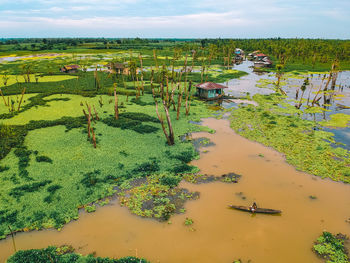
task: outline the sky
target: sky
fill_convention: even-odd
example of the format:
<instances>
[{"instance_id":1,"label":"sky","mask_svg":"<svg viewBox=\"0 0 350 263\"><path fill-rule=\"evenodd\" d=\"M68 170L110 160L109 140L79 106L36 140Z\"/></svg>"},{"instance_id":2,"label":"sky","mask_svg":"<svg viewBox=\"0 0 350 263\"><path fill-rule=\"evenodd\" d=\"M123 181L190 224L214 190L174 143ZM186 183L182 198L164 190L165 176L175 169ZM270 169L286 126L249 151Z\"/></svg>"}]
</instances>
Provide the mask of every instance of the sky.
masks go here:
<instances>
[{"instance_id":1,"label":"sky","mask_svg":"<svg viewBox=\"0 0 350 263\"><path fill-rule=\"evenodd\" d=\"M132 37L149 38L260 38L274 37L325 38L350 39L350 0L179 0L175 1L165 0L26 0L0 0L0 38L19 37L100 37L123 38Z\"/></svg>"}]
</instances>

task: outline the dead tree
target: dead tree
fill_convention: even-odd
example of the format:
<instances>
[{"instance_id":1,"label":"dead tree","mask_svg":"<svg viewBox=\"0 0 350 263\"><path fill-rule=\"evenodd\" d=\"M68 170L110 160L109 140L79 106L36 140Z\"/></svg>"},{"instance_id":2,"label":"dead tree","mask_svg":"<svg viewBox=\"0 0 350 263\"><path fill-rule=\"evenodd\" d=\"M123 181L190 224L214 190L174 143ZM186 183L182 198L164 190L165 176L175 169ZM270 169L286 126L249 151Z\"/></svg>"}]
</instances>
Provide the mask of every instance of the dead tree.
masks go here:
<instances>
[{"instance_id":1,"label":"dead tree","mask_svg":"<svg viewBox=\"0 0 350 263\"><path fill-rule=\"evenodd\" d=\"M185 87L181 90L181 87L179 86L178 100L177 111L177 115L176 120L179 120L180 111L183 94L183 89L184 91Z\"/></svg>"},{"instance_id":2,"label":"dead tree","mask_svg":"<svg viewBox=\"0 0 350 263\"><path fill-rule=\"evenodd\" d=\"M91 107L86 101L86 105L89 113L90 118L92 118L93 122L96 123L94 116L92 114Z\"/></svg>"},{"instance_id":3,"label":"dead tree","mask_svg":"<svg viewBox=\"0 0 350 263\"><path fill-rule=\"evenodd\" d=\"M102 96L100 96L100 98L98 102L99 102L101 109L103 105L103 103Z\"/></svg>"},{"instance_id":4,"label":"dead tree","mask_svg":"<svg viewBox=\"0 0 350 263\"><path fill-rule=\"evenodd\" d=\"M2 97L4 101L5 106L9 106L6 101L3 93L0 87L0 94Z\"/></svg>"},{"instance_id":5,"label":"dead tree","mask_svg":"<svg viewBox=\"0 0 350 263\"><path fill-rule=\"evenodd\" d=\"M96 120L99 120L100 119L94 105L93 106L93 107L95 115Z\"/></svg>"},{"instance_id":6,"label":"dead tree","mask_svg":"<svg viewBox=\"0 0 350 263\"><path fill-rule=\"evenodd\" d=\"M115 114L115 119L118 120L119 118L119 114L118 103L118 99L116 91L117 84L115 82L114 87L114 92L115 104L114 108Z\"/></svg>"},{"instance_id":7,"label":"dead tree","mask_svg":"<svg viewBox=\"0 0 350 263\"><path fill-rule=\"evenodd\" d=\"M88 138L90 138L90 134L91 124L91 115L89 111L88 120L88 128L87 126L88 134Z\"/></svg>"},{"instance_id":8,"label":"dead tree","mask_svg":"<svg viewBox=\"0 0 350 263\"><path fill-rule=\"evenodd\" d=\"M163 132L166 138L168 145L170 145L170 146L175 144L174 138L174 134L172 126L168 108L166 103L162 98L162 102L163 106L166 116L167 123L168 127L168 132L166 129L163 116L159 113L158 104L158 103L154 90L153 86L152 88L153 98L154 98L156 109L156 113L161 124Z\"/></svg>"},{"instance_id":9,"label":"dead tree","mask_svg":"<svg viewBox=\"0 0 350 263\"><path fill-rule=\"evenodd\" d=\"M20 110L21 102L22 104L24 94L26 90L25 86L22 92L20 101L18 107L18 112Z\"/></svg>"},{"instance_id":10,"label":"dead tree","mask_svg":"<svg viewBox=\"0 0 350 263\"><path fill-rule=\"evenodd\" d=\"M185 111L187 117L188 113L189 115L190 107L190 101L189 101L191 90L192 85L192 81L190 81L189 84L189 86L186 97L185 105L186 113Z\"/></svg>"},{"instance_id":11,"label":"dead tree","mask_svg":"<svg viewBox=\"0 0 350 263\"><path fill-rule=\"evenodd\" d=\"M322 98L320 97L318 98L319 93L321 92L322 86L321 84L320 87L317 92L313 99L311 104L312 104L313 107L314 105L315 104ZM329 84L332 78L332 72L330 72L327 82L324 88L324 91L327 91L328 87Z\"/></svg>"},{"instance_id":12,"label":"dead tree","mask_svg":"<svg viewBox=\"0 0 350 263\"><path fill-rule=\"evenodd\" d=\"M143 73L143 62L142 57L143 56L139 55L140 62L141 78L141 83L142 95L144 95L144 88Z\"/></svg>"},{"instance_id":13,"label":"dead tree","mask_svg":"<svg viewBox=\"0 0 350 263\"><path fill-rule=\"evenodd\" d=\"M91 126L92 141L92 145L93 143L94 148L96 148L96 139L94 130Z\"/></svg>"}]
</instances>

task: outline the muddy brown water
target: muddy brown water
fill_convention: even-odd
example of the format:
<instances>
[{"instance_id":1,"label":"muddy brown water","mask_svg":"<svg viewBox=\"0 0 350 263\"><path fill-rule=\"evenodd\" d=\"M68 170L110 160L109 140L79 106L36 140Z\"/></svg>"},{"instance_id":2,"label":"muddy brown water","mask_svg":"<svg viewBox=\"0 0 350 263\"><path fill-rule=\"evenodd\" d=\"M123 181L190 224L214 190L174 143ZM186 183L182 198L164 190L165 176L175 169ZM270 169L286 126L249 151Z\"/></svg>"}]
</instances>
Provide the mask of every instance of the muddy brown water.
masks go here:
<instances>
[{"instance_id":1,"label":"muddy brown water","mask_svg":"<svg viewBox=\"0 0 350 263\"><path fill-rule=\"evenodd\" d=\"M201 153L201 158L193 162L203 173L219 175L230 172L241 173L242 177L238 184L227 184L219 182L197 185L181 182L181 186L191 190L200 192L200 199L188 202L186 206L187 213L173 216L170 224L140 218L129 213L127 209L119 206L117 202L97 209L95 213L81 213L80 219L67 225L60 232L53 230L34 231L27 233L20 233L15 236L17 249L43 248L49 245L72 244L79 253L86 254L94 252L99 256L119 257L131 255L143 257L155 262L231 262L235 259L254 262L322 262L311 250L314 240L325 230L335 233L341 232L350 235L350 224L344 221L350 217L350 185L325 180L297 171L286 163L282 155L275 151L262 145L246 140L232 131L227 120L206 119L203 124L216 130L216 134L198 133L192 137L208 137L216 145L206 148L206 153ZM280 209L284 211L281 216L275 216L259 214L255 215L226 208L229 204L248 205L254 201L261 207ZM4 262L13 251L11 238L0 241L0 262ZM187 216L194 220L192 228L183 224ZM309 198L310 194L318 198L313 200Z\"/></svg>"}]
</instances>

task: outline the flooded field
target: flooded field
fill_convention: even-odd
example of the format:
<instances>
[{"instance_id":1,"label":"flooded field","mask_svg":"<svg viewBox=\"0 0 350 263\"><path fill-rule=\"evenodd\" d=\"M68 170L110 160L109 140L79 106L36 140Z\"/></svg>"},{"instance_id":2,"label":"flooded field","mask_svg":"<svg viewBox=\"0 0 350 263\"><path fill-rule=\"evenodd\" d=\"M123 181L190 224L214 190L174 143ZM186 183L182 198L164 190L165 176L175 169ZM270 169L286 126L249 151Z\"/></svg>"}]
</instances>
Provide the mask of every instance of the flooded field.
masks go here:
<instances>
[{"instance_id":1,"label":"flooded field","mask_svg":"<svg viewBox=\"0 0 350 263\"><path fill-rule=\"evenodd\" d=\"M98 256L120 257L130 255L144 257L153 262L231 262L235 259L254 262L322 262L311 250L314 240L325 230L335 233L341 232L350 236L350 224L345 222L350 216L350 186L345 184L322 179L297 171L291 166L286 164L282 155L257 143L251 142L233 132L227 120L206 119L202 124L218 131L214 134L201 133L193 134L193 138L208 137L216 146L207 147L201 154L201 159L192 163L200 168L201 172L218 176L230 172L241 174L243 178L236 184L225 184L220 182L197 185L182 182L181 186L191 190L200 192L200 199L186 203L186 214L173 216L170 220L171 224L143 219L133 215L125 208L120 207L115 201L91 214L82 213L80 219L64 227L61 232L54 230L47 230L16 234L15 238L17 249L43 248L49 245L71 244L80 253L84 254L96 252ZM254 201L261 207L280 209L284 212L281 216L255 215L228 209L228 204L249 205ZM11 238L0 241L0 262L4 261L13 251ZM191 227L183 225L186 217L193 219L194 223Z\"/></svg>"}]
</instances>

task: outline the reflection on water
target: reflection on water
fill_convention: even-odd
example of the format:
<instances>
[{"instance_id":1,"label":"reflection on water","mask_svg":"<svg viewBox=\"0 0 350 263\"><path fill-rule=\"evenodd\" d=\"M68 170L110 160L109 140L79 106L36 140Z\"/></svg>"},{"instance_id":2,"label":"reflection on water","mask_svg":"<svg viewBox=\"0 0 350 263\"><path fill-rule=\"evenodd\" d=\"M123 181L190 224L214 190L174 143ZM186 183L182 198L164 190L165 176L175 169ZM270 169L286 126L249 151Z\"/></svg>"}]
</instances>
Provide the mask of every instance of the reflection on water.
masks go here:
<instances>
[{"instance_id":1,"label":"reflection on water","mask_svg":"<svg viewBox=\"0 0 350 263\"><path fill-rule=\"evenodd\" d=\"M350 185L324 180L299 172L285 163L282 155L271 149L245 139L231 131L227 120L206 119L202 123L218 131L214 134L199 133L192 136L196 138L207 136L216 146L207 147L208 152L201 155L201 159L192 162L199 167L203 173L218 175L233 172L243 175L238 184L213 183L197 185L182 182L182 187L200 192L200 199L186 203L186 214L173 216L169 224L141 218L130 214L128 210L119 206L116 202L101 208L91 214L82 213L80 219L64 227L62 231L48 230L16 234L16 244L18 249L38 248L53 245L72 244L79 253L87 254L95 251L98 256L120 257L130 255L136 255L147 258L153 262L202 262L231 262L235 259L262 263L273 262L306 262L311 263L323 262L310 251L314 241L324 230L336 233L350 234L350 225L344 221L350 217ZM228 204L248 205L255 201L260 206L283 210L282 216L257 215L252 217L249 213L227 209ZM11 238L0 241L0 263L12 252ZM195 232L183 224L187 216L195 222L192 226ZM317 199L309 199L312 194Z\"/></svg>"}]
</instances>

